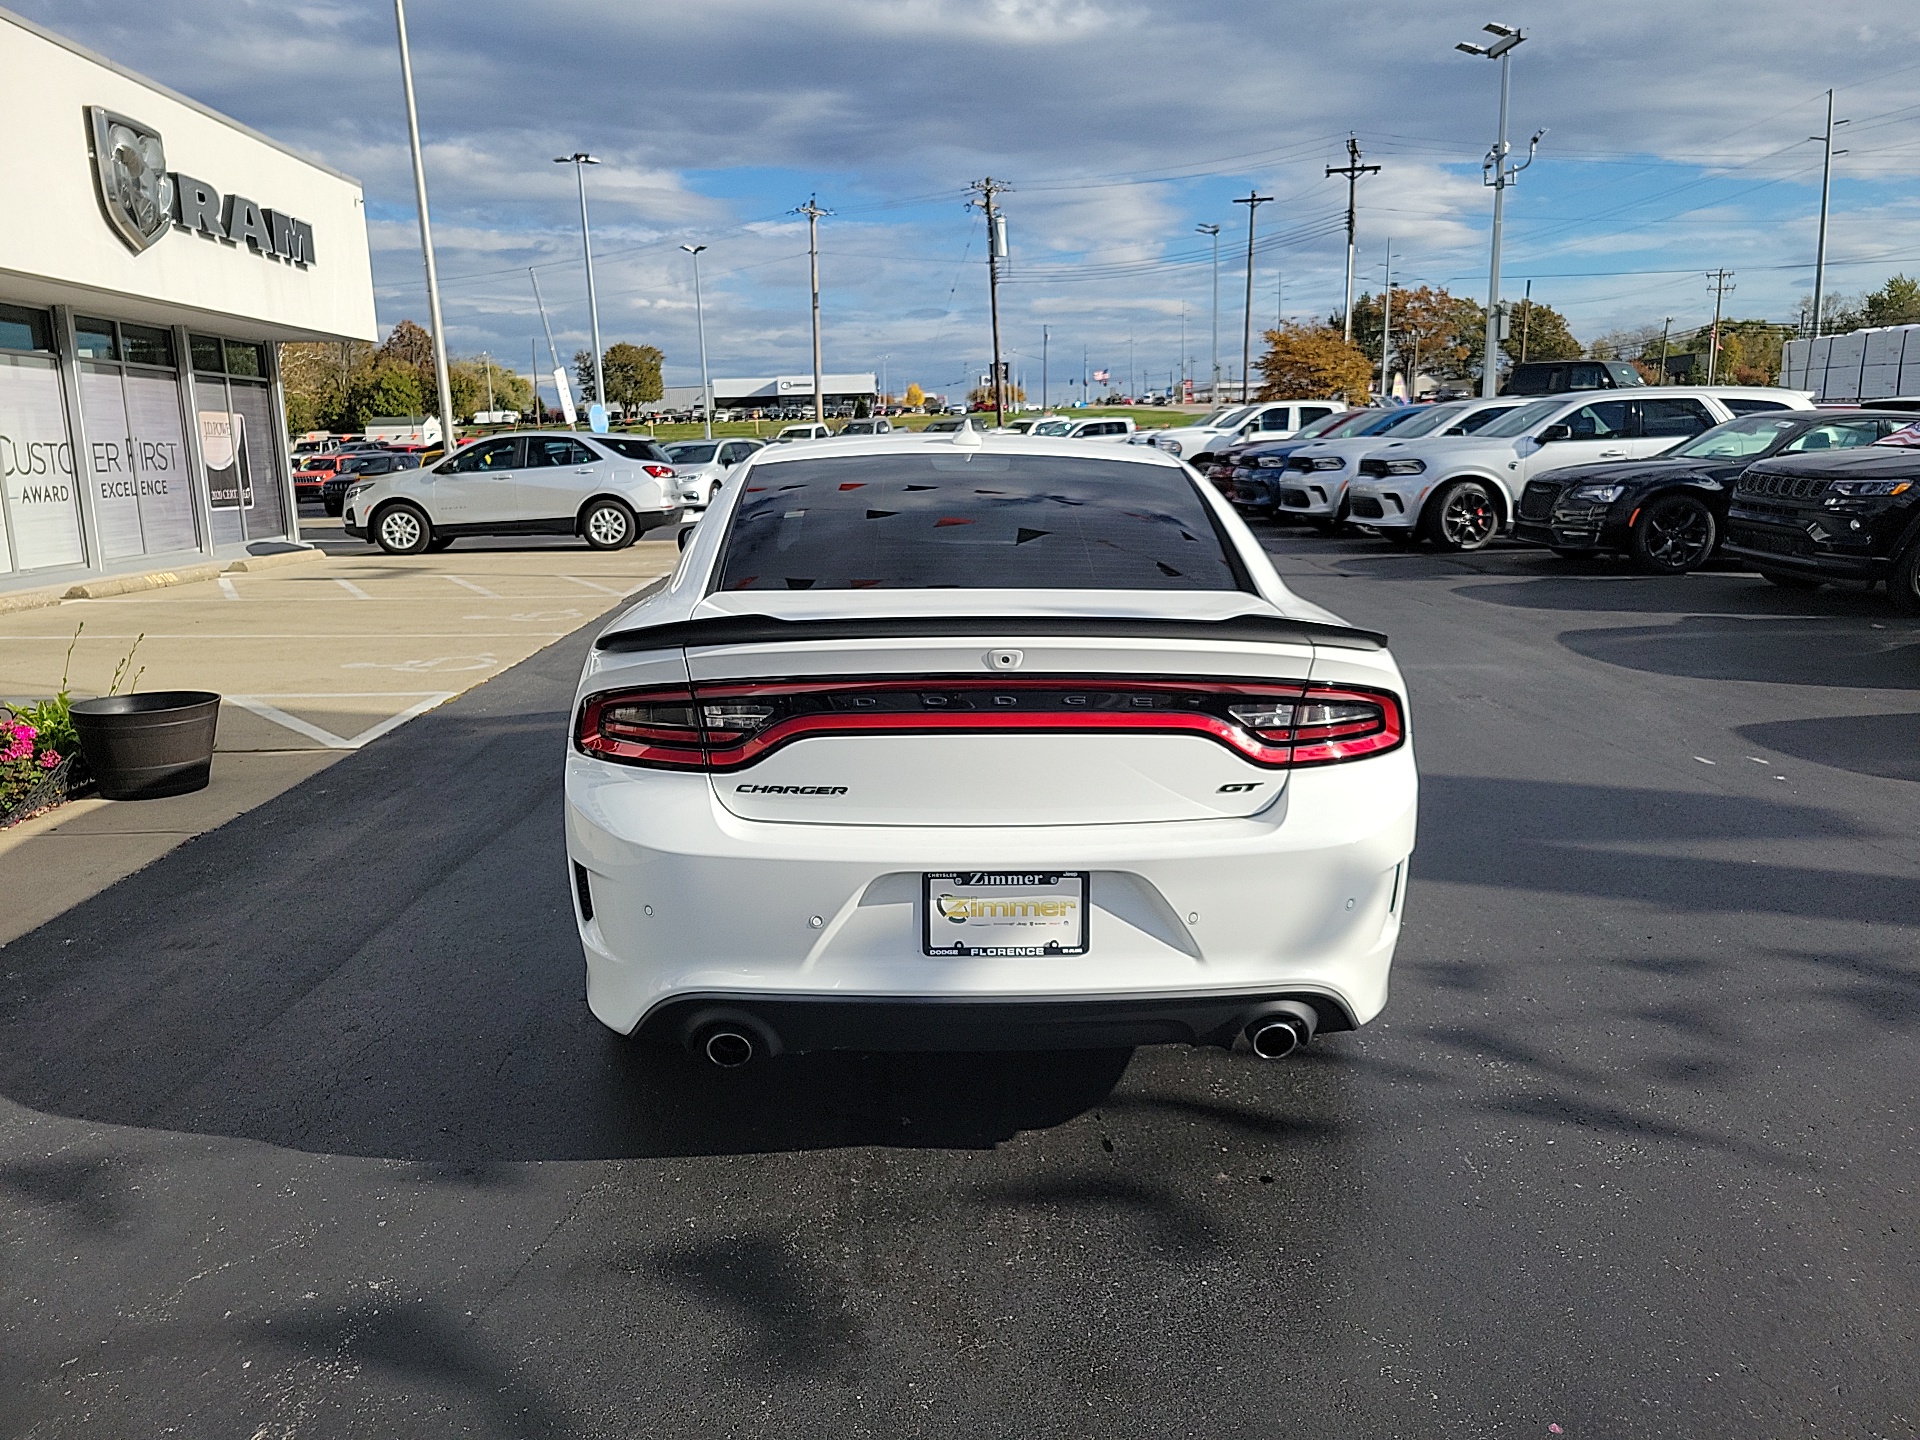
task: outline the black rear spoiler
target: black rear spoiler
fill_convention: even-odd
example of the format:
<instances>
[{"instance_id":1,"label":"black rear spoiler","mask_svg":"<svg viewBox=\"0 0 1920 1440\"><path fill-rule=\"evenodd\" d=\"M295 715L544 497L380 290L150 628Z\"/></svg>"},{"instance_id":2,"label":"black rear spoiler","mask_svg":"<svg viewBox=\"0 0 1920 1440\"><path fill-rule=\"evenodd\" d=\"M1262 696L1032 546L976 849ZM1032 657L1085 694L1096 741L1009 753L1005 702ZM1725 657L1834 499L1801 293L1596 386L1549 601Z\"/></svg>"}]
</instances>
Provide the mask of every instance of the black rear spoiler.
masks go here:
<instances>
[{"instance_id":1,"label":"black rear spoiler","mask_svg":"<svg viewBox=\"0 0 1920 1440\"><path fill-rule=\"evenodd\" d=\"M737 615L676 622L605 633L596 642L596 649L611 652L634 652L673 648L854 639L904 639L965 636L1000 638L1029 635L1161 639L1199 639L1301 644L1374 651L1387 647L1385 634L1341 625L1260 615L1239 615L1216 620L1177 618L1132 618L1109 616L1032 615L861 616L788 620L764 615Z\"/></svg>"}]
</instances>

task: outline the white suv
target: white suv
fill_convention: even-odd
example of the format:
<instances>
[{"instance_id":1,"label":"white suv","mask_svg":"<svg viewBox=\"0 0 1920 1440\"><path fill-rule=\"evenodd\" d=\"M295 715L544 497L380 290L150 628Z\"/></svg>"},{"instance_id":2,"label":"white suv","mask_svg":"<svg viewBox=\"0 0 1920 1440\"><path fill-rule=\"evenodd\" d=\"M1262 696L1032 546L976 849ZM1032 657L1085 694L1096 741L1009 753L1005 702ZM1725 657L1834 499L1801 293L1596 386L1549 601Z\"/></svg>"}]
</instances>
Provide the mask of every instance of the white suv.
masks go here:
<instances>
[{"instance_id":1,"label":"white suv","mask_svg":"<svg viewBox=\"0 0 1920 1440\"><path fill-rule=\"evenodd\" d=\"M1383 430L1368 426L1372 433L1342 438L1309 441L1286 458L1275 514L1305 519L1324 534L1333 534L1348 517L1349 485L1366 457L1427 437L1444 438L1472 436L1506 412L1527 402L1523 397L1455 401L1409 408L1399 413L1400 424Z\"/></svg>"},{"instance_id":2,"label":"white suv","mask_svg":"<svg viewBox=\"0 0 1920 1440\"><path fill-rule=\"evenodd\" d=\"M684 505L702 510L710 504L730 470L764 447L765 441L747 438L678 441L665 444L663 450L674 471L677 500Z\"/></svg>"},{"instance_id":3,"label":"white suv","mask_svg":"<svg viewBox=\"0 0 1920 1440\"><path fill-rule=\"evenodd\" d=\"M1471 437L1419 439L1363 459L1347 493L1350 517L1398 545L1423 537L1445 550L1478 550L1509 526L1527 479L1550 470L1614 459L1628 460L1654 456L1737 414L1766 409L1811 409L1812 401L1802 392L1756 387L1636 387L1618 391L1588 391L1528 401L1501 415Z\"/></svg>"},{"instance_id":4,"label":"white suv","mask_svg":"<svg viewBox=\"0 0 1920 1440\"><path fill-rule=\"evenodd\" d=\"M1131 443L1137 433L1135 422L1129 417L1099 417L1080 419L1069 417L1053 417L1037 422L1028 433L1036 437L1061 439L1101 440L1119 443Z\"/></svg>"},{"instance_id":5,"label":"white suv","mask_svg":"<svg viewBox=\"0 0 1920 1440\"><path fill-rule=\"evenodd\" d=\"M1197 424L1154 432L1147 442L1197 466L1234 445L1260 440L1286 439L1308 423L1351 408L1344 401L1321 401L1293 401L1246 404L1220 409Z\"/></svg>"},{"instance_id":6,"label":"white suv","mask_svg":"<svg viewBox=\"0 0 1920 1440\"><path fill-rule=\"evenodd\" d=\"M563 431L523 433L474 441L431 468L397 471L350 486L344 495L343 520L347 535L376 543L390 555L442 550L462 535L580 535L594 549L613 550L632 544L644 531L676 522L682 512L673 494L674 472L655 442L642 437L590 435Z\"/></svg>"}]
</instances>

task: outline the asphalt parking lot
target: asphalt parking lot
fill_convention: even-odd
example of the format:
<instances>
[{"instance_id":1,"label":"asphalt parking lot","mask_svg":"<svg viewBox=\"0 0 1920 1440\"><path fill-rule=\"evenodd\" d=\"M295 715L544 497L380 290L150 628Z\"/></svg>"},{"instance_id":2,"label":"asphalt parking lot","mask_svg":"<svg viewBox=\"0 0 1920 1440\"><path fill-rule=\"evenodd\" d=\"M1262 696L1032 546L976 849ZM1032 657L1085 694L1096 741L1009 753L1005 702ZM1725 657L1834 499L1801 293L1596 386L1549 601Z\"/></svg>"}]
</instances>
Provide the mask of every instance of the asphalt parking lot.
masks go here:
<instances>
[{"instance_id":1,"label":"asphalt parking lot","mask_svg":"<svg viewBox=\"0 0 1920 1440\"><path fill-rule=\"evenodd\" d=\"M1858 593L1790 594L1731 571L1660 582L1505 547L1457 558L1272 530L1269 547L1299 592L1391 637L1411 683L1424 812L1392 1002L1380 1022L1281 1064L1188 1049L1001 1057L819 1056L722 1075L608 1036L586 1013L560 846L559 738L587 631L572 634L0 949L0 1427L7 1435L728 1435L1911 1436L1920 1426L1915 1035L1920 1034L1920 627Z\"/></svg>"}]
</instances>

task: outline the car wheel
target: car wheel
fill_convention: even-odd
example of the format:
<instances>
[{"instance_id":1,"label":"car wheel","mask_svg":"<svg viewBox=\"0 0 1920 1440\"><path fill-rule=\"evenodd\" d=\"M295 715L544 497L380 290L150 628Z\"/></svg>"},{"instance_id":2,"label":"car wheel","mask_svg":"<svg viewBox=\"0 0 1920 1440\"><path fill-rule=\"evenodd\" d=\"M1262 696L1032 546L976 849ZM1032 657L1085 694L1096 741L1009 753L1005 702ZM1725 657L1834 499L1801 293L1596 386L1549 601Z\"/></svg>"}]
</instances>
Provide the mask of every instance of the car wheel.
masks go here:
<instances>
[{"instance_id":1,"label":"car wheel","mask_svg":"<svg viewBox=\"0 0 1920 1440\"><path fill-rule=\"evenodd\" d=\"M1428 536L1440 549L1458 552L1476 551L1490 542L1498 532L1500 525L1499 507L1487 485L1477 480L1461 480L1447 486L1430 503L1424 520L1428 528Z\"/></svg>"},{"instance_id":2,"label":"car wheel","mask_svg":"<svg viewBox=\"0 0 1920 1440\"><path fill-rule=\"evenodd\" d=\"M1710 558L1718 539L1718 527L1711 509L1695 496L1679 493L1660 496L1643 507L1631 532L1630 553L1637 568L1647 573L1659 575L1680 575L1697 568Z\"/></svg>"},{"instance_id":3,"label":"car wheel","mask_svg":"<svg viewBox=\"0 0 1920 1440\"><path fill-rule=\"evenodd\" d=\"M413 554L423 552L432 540L431 526L425 514L415 506L404 503L395 503L382 510L374 521L373 536L380 548L388 554Z\"/></svg>"},{"instance_id":4,"label":"car wheel","mask_svg":"<svg viewBox=\"0 0 1920 1440\"><path fill-rule=\"evenodd\" d=\"M637 525L632 511L624 504L616 500L606 499L593 502L582 516L581 529L591 548L598 550L618 550L632 544L637 536Z\"/></svg>"},{"instance_id":5,"label":"car wheel","mask_svg":"<svg viewBox=\"0 0 1920 1440\"><path fill-rule=\"evenodd\" d=\"M425 548L428 553L439 553L449 549L454 542L454 537L448 536L436 536L428 542Z\"/></svg>"},{"instance_id":6,"label":"car wheel","mask_svg":"<svg viewBox=\"0 0 1920 1440\"><path fill-rule=\"evenodd\" d=\"M1768 581L1774 585L1790 591L1808 592L1819 588L1823 582L1815 578L1783 572L1762 569L1760 573Z\"/></svg>"},{"instance_id":7,"label":"car wheel","mask_svg":"<svg viewBox=\"0 0 1920 1440\"><path fill-rule=\"evenodd\" d=\"M1920 539L1916 539L1897 555L1887 577L1888 596L1894 609L1904 615L1920 615Z\"/></svg>"}]
</instances>

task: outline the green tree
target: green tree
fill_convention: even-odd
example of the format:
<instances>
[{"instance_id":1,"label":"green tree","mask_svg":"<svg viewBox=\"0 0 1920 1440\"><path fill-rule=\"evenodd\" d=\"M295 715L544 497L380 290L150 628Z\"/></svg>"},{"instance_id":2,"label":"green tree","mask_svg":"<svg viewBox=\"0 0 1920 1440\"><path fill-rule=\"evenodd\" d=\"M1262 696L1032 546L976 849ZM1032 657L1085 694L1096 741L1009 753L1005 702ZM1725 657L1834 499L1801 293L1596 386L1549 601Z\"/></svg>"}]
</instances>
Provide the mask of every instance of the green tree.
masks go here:
<instances>
[{"instance_id":1,"label":"green tree","mask_svg":"<svg viewBox=\"0 0 1920 1440\"><path fill-rule=\"evenodd\" d=\"M1920 282L1901 273L1893 276L1879 289L1867 295L1862 306L1864 323L1870 326L1886 326L1920 323Z\"/></svg>"},{"instance_id":2,"label":"green tree","mask_svg":"<svg viewBox=\"0 0 1920 1440\"><path fill-rule=\"evenodd\" d=\"M437 382L432 335L410 319L402 319L393 328L377 350L381 359L409 366L421 379L423 388L430 391L437 390Z\"/></svg>"},{"instance_id":3,"label":"green tree","mask_svg":"<svg viewBox=\"0 0 1920 1440\"><path fill-rule=\"evenodd\" d=\"M1391 313L1394 356L1392 372L1407 378L1411 392L1414 366L1421 373L1443 380L1464 378L1477 368L1477 359L1484 337L1484 310L1472 300L1454 296L1443 288L1423 287L1393 291ZM1356 299L1354 310L1355 344L1369 360L1375 377L1379 370L1383 316L1382 297L1365 293ZM1329 327L1339 326L1339 316L1329 318Z\"/></svg>"},{"instance_id":4,"label":"green tree","mask_svg":"<svg viewBox=\"0 0 1920 1440\"><path fill-rule=\"evenodd\" d=\"M1268 349L1258 364L1265 378L1259 397L1263 400L1342 397L1355 402L1369 395L1373 367L1360 347L1346 342L1338 326L1291 323L1263 334Z\"/></svg>"},{"instance_id":5,"label":"green tree","mask_svg":"<svg viewBox=\"0 0 1920 1440\"><path fill-rule=\"evenodd\" d=\"M631 413L641 405L659 400L663 393L661 370L664 356L657 347L619 342L608 348L603 357L603 367L610 403L621 406L624 413Z\"/></svg>"},{"instance_id":6,"label":"green tree","mask_svg":"<svg viewBox=\"0 0 1920 1440\"><path fill-rule=\"evenodd\" d=\"M1575 338L1565 317L1551 306L1524 299L1513 303L1510 315L1509 334L1501 348L1509 360L1517 363L1523 355L1527 361L1561 360L1579 358L1585 354L1585 347Z\"/></svg>"},{"instance_id":7,"label":"green tree","mask_svg":"<svg viewBox=\"0 0 1920 1440\"><path fill-rule=\"evenodd\" d=\"M352 377L346 393L343 414L346 429L363 430L371 419L377 416L415 416L425 413L424 391L417 373L412 367L391 358L379 358Z\"/></svg>"}]
</instances>

